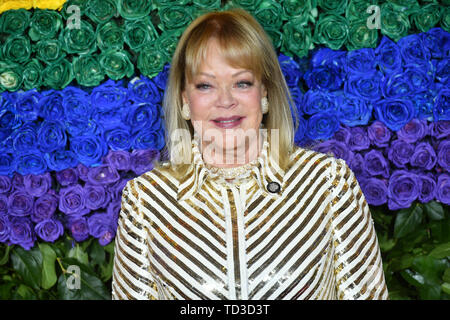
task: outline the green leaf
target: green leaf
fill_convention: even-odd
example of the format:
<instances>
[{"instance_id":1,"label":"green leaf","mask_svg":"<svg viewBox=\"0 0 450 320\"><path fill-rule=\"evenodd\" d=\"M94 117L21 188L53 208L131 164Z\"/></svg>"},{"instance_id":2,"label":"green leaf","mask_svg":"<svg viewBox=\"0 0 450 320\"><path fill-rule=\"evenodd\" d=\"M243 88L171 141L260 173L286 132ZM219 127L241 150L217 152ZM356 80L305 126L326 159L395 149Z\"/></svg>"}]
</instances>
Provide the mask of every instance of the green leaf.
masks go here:
<instances>
[{"instance_id":1,"label":"green leaf","mask_svg":"<svg viewBox=\"0 0 450 320\"><path fill-rule=\"evenodd\" d=\"M3 256L0 260L0 266L6 264L8 262L9 258L9 253L12 247L13 246L5 245L1 247L5 247L5 252Z\"/></svg>"},{"instance_id":2,"label":"green leaf","mask_svg":"<svg viewBox=\"0 0 450 320\"><path fill-rule=\"evenodd\" d=\"M435 201L432 201L425 204L424 205L425 210L428 216L431 220L441 220L445 218L444 208L443 207L439 202Z\"/></svg>"},{"instance_id":3,"label":"green leaf","mask_svg":"<svg viewBox=\"0 0 450 320\"><path fill-rule=\"evenodd\" d=\"M412 269L419 275L423 278L423 285L418 287L419 297L424 300L436 300L440 299L441 291L441 278L444 271L447 267L447 263L446 259L437 259L427 256L420 256L415 258L412 264Z\"/></svg>"},{"instance_id":4,"label":"green leaf","mask_svg":"<svg viewBox=\"0 0 450 320\"><path fill-rule=\"evenodd\" d=\"M42 275L42 257L41 253L38 248L35 247L28 251L25 250L21 247L16 247L12 250L11 257L13 267L19 274L22 278L24 282L32 288L38 290L40 286Z\"/></svg>"},{"instance_id":5,"label":"green leaf","mask_svg":"<svg viewBox=\"0 0 450 320\"><path fill-rule=\"evenodd\" d=\"M55 268L56 254L54 250L53 250L51 246L45 243L39 243L38 245L41 252L43 258L42 273L42 278L41 285L43 289L48 289L52 287L56 283L57 279Z\"/></svg>"},{"instance_id":6,"label":"green leaf","mask_svg":"<svg viewBox=\"0 0 450 320\"><path fill-rule=\"evenodd\" d=\"M450 242L449 242L442 244L435 247L429 254L429 256L433 258L440 259L448 257L450 257Z\"/></svg>"},{"instance_id":7,"label":"green leaf","mask_svg":"<svg viewBox=\"0 0 450 320\"><path fill-rule=\"evenodd\" d=\"M400 238L416 230L416 229L421 223L423 214L423 210L421 206L417 204L413 204L411 208L400 210L397 214L394 226L394 238Z\"/></svg>"},{"instance_id":8,"label":"green leaf","mask_svg":"<svg viewBox=\"0 0 450 320\"><path fill-rule=\"evenodd\" d=\"M33 290L29 287L23 284L20 284L19 286L13 294L12 298L15 300L36 300L37 298Z\"/></svg>"},{"instance_id":9,"label":"green leaf","mask_svg":"<svg viewBox=\"0 0 450 320\"><path fill-rule=\"evenodd\" d=\"M69 258L64 258L60 260L66 270L71 265L75 265L79 267L80 274L79 275L75 275L67 273L62 274L59 278L57 287L59 299L68 300L110 300L111 298L110 292L107 290L104 284L92 271L87 265L80 264L78 260ZM80 284L79 288L72 288L72 290L68 284L70 284L72 279L69 277L75 277L80 276Z\"/></svg>"},{"instance_id":10,"label":"green leaf","mask_svg":"<svg viewBox=\"0 0 450 320\"><path fill-rule=\"evenodd\" d=\"M442 284L441 287L442 291L446 293L446 294L450 294L450 283L446 282Z\"/></svg>"},{"instance_id":11,"label":"green leaf","mask_svg":"<svg viewBox=\"0 0 450 320\"><path fill-rule=\"evenodd\" d=\"M90 253L91 263L94 265L102 265L105 261L106 256L105 253L105 249L97 242L99 241L94 241L90 249Z\"/></svg>"},{"instance_id":12,"label":"green leaf","mask_svg":"<svg viewBox=\"0 0 450 320\"><path fill-rule=\"evenodd\" d=\"M447 268L444 273L443 277L443 281L445 282L449 282L450 284L450 268Z\"/></svg>"},{"instance_id":13,"label":"green leaf","mask_svg":"<svg viewBox=\"0 0 450 320\"><path fill-rule=\"evenodd\" d=\"M434 240L436 240L441 243L449 242L450 240L450 218L445 218L444 220L436 221L430 221L429 226L429 227L431 231L431 235Z\"/></svg>"},{"instance_id":14,"label":"green leaf","mask_svg":"<svg viewBox=\"0 0 450 320\"><path fill-rule=\"evenodd\" d=\"M67 258L74 258L78 260L81 264L89 265L88 255L78 243L75 246L69 250Z\"/></svg>"}]
</instances>

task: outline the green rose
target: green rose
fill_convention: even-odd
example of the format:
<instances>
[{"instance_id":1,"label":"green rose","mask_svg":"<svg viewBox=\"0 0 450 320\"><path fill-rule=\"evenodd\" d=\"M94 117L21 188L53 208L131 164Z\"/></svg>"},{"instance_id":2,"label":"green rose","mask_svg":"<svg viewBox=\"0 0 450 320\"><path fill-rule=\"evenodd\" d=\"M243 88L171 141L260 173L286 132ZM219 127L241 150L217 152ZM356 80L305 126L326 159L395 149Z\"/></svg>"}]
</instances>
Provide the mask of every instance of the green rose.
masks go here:
<instances>
[{"instance_id":1,"label":"green rose","mask_svg":"<svg viewBox=\"0 0 450 320\"><path fill-rule=\"evenodd\" d=\"M264 0L256 9L254 12L255 17L263 27L267 27L280 28L283 22L282 7L281 5L275 2L267 0Z\"/></svg>"},{"instance_id":2,"label":"green rose","mask_svg":"<svg viewBox=\"0 0 450 320\"><path fill-rule=\"evenodd\" d=\"M126 77L130 77L134 72L134 65L130 60L130 56L128 52L123 50L110 50L101 53L99 59L100 65L108 77L114 80L118 80Z\"/></svg>"},{"instance_id":3,"label":"green rose","mask_svg":"<svg viewBox=\"0 0 450 320\"><path fill-rule=\"evenodd\" d=\"M30 21L30 26L28 34L31 39L36 42L42 39L51 39L56 37L58 33L63 27L62 17L55 11L51 10L47 10L35 9L34 13Z\"/></svg>"},{"instance_id":4,"label":"green rose","mask_svg":"<svg viewBox=\"0 0 450 320\"><path fill-rule=\"evenodd\" d=\"M281 47L282 41L282 34L279 29L280 28L275 28L267 27L266 26L265 31L271 40L273 45L275 49L279 49Z\"/></svg>"},{"instance_id":5,"label":"green rose","mask_svg":"<svg viewBox=\"0 0 450 320\"><path fill-rule=\"evenodd\" d=\"M9 34L23 34L25 30L29 25L31 14L32 13L24 9L20 9L16 10L10 10L3 12L0 16L0 31Z\"/></svg>"},{"instance_id":6,"label":"green rose","mask_svg":"<svg viewBox=\"0 0 450 320\"><path fill-rule=\"evenodd\" d=\"M348 21L351 22L354 20L362 20L362 19L366 20L376 15L376 11L372 10L368 12L369 6L374 6L373 8L380 10L377 0L350 0L350 1L346 8L345 12L345 16Z\"/></svg>"},{"instance_id":7,"label":"green rose","mask_svg":"<svg viewBox=\"0 0 450 320\"><path fill-rule=\"evenodd\" d=\"M42 70L43 70L42 66L36 58L33 58L32 60L27 63L24 67L23 72L23 86L25 90L38 89L41 85L41 78Z\"/></svg>"},{"instance_id":8,"label":"green rose","mask_svg":"<svg viewBox=\"0 0 450 320\"><path fill-rule=\"evenodd\" d=\"M385 35L396 42L401 38L407 36L410 28L410 23L407 15L401 12L394 9L390 3L384 3L381 7L381 33Z\"/></svg>"},{"instance_id":9,"label":"green rose","mask_svg":"<svg viewBox=\"0 0 450 320\"><path fill-rule=\"evenodd\" d=\"M152 8L152 0L118 0L118 9L119 13L123 18L132 20L142 18L149 15Z\"/></svg>"},{"instance_id":10,"label":"green rose","mask_svg":"<svg viewBox=\"0 0 450 320\"><path fill-rule=\"evenodd\" d=\"M311 12L316 6L316 0L283 0L282 3L283 10L283 14L288 20L290 16L291 17L303 17L306 21L308 18L308 14L309 16Z\"/></svg>"},{"instance_id":11,"label":"green rose","mask_svg":"<svg viewBox=\"0 0 450 320\"><path fill-rule=\"evenodd\" d=\"M166 56L170 59L166 62L170 61L178 43L180 37L183 31L183 29L175 29L177 30L164 31L159 38L155 41L155 45L158 51L164 52L165 56Z\"/></svg>"},{"instance_id":12,"label":"green rose","mask_svg":"<svg viewBox=\"0 0 450 320\"><path fill-rule=\"evenodd\" d=\"M163 6L159 8L158 13L161 22L158 26L160 30L164 31L167 30L171 30L181 28L187 26L193 19L191 11L191 7L188 7L176 5L172 5L170 6Z\"/></svg>"},{"instance_id":13,"label":"green rose","mask_svg":"<svg viewBox=\"0 0 450 320\"><path fill-rule=\"evenodd\" d=\"M119 50L123 49L124 41L124 31L122 27L117 25L117 23L113 20L97 26L96 34L96 38L97 44L101 51L107 51L113 49Z\"/></svg>"},{"instance_id":14,"label":"green rose","mask_svg":"<svg viewBox=\"0 0 450 320\"><path fill-rule=\"evenodd\" d=\"M344 14L348 3L348 0L317 0L317 4L324 12L328 13L332 13L337 15Z\"/></svg>"},{"instance_id":15,"label":"green rose","mask_svg":"<svg viewBox=\"0 0 450 320\"><path fill-rule=\"evenodd\" d=\"M441 25L441 26L445 31L450 32L450 7L446 7L442 10Z\"/></svg>"},{"instance_id":16,"label":"green rose","mask_svg":"<svg viewBox=\"0 0 450 320\"><path fill-rule=\"evenodd\" d=\"M113 17L118 15L116 0L90 0L87 5L85 14L94 22L98 24L106 22L112 19Z\"/></svg>"},{"instance_id":17,"label":"green rose","mask_svg":"<svg viewBox=\"0 0 450 320\"><path fill-rule=\"evenodd\" d=\"M189 4L192 0L175 0L177 1L171 0L153 0L154 6L157 7L163 6L166 5L170 5L175 3L182 6Z\"/></svg>"},{"instance_id":18,"label":"green rose","mask_svg":"<svg viewBox=\"0 0 450 320\"><path fill-rule=\"evenodd\" d=\"M239 7L244 9L248 11L253 11L257 9L255 8L258 8L262 1L263 0L232 0L228 2L227 2L225 7L228 8L235 7Z\"/></svg>"},{"instance_id":19,"label":"green rose","mask_svg":"<svg viewBox=\"0 0 450 320\"><path fill-rule=\"evenodd\" d=\"M125 41L132 51L139 51L142 47L151 43L155 41L158 36L158 34L151 21L150 16L139 19L133 20L125 20Z\"/></svg>"},{"instance_id":20,"label":"green rose","mask_svg":"<svg viewBox=\"0 0 450 320\"><path fill-rule=\"evenodd\" d=\"M427 4L427 5L423 6L414 13L411 14L411 18L412 22L416 25L416 28L422 32L426 32L430 29L437 25L441 18L441 6L437 4Z\"/></svg>"},{"instance_id":21,"label":"green rose","mask_svg":"<svg viewBox=\"0 0 450 320\"><path fill-rule=\"evenodd\" d=\"M48 87L55 89L62 89L66 87L74 78L71 63L64 58L62 58L46 66L42 74L43 84Z\"/></svg>"},{"instance_id":22,"label":"green rose","mask_svg":"<svg viewBox=\"0 0 450 320\"><path fill-rule=\"evenodd\" d=\"M315 26L314 33L313 41L319 44L323 44L332 49L337 50L341 48L347 40L349 31L348 23L346 19L342 16L334 14L324 13L320 15L318 20Z\"/></svg>"},{"instance_id":23,"label":"green rose","mask_svg":"<svg viewBox=\"0 0 450 320\"><path fill-rule=\"evenodd\" d=\"M377 48L378 38L378 30L374 28L372 29L369 28L366 20L363 19L358 21L356 20L350 22L348 41L346 45L348 51L357 49L366 48Z\"/></svg>"},{"instance_id":24,"label":"green rose","mask_svg":"<svg viewBox=\"0 0 450 320\"><path fill-rule=\"evenodd\" d=\"M97 55L81 55L74 58L72 63L73 65L73 70L75 78L80 85L84 86L93 87L98 86L102 82L105 77L105 74L96 56Z\"/></svg>"},{"instance_id":25,"label":"green rose","mask_svg":"<svg viewBox=\"0 0 450 320\"><path fill-rule=\"evenodd\" d=\"M61 44L58 40L52 39L47 40L41 40L34 46L34 50L36 53L36 57L47 64L50 64L59 59L66 56L66 53L61 49Z\"/></svg>"},{"instance_id":26,"label":"green rose","mask_svg":"<svg viewBox=\"0 0 450 320\"><path fill-rule=\"evenodd\" d=\"M69 17L73 17L76 11L72 9L74 8L79 9L80 17L80 18L84 15L88 8L89 2L93 1L91 0L69 0L65 2L61 11L61 14L66 21Z\"/></svg>"},{"instance_id":27,"label":"green rose","mask_svg":"<svg viewBox=\"0 0 450 320\"><path fill-rule=\"evenodd\" d=\"M219 9L221 5L221 0L193 0L193 3L194 7L201 9L213 10L214 9ZM181 5L179 2L178 5Z\"/></svg>"},{"instance_id":28,"label":"green rose","mask_svg":"<svg viewBox=\"0 0 450 320\"><path fill-rule=\"evenodd\" d=\"M150 45L145 47L140 51L137 62L137 66L141 73L147 77L152 78L154 77L163 70L164 66L169 60L169 58L164 51L159 50L155 45Z\"/></svg>"},{"instance_id":29,"label":"green rose","mask_svg":"<svg viewBox=\"0 0 450 320\"><path fill-rule=\"evenodd\" d=\"M394 9L394 10L402 12L408 15L417 11L418 10L420 10L420 6L417 0L390 0L387 2L391 4Z\"/></svg>"},{"instance_id":30,"label":"green rose","mask_svg":"<svg viewBox=\"0 0 450 320\"><path fill-rule=\"evenodd\" d=\"M61 34L59 39L67 53L73 54L74 53L84 54L88 54L96 51L96 44L95 33L92 26L87 22L81 19L80 24L80 28L74 28L70 29L66 27Z\"/></svg>"},{"instance_id":31,"label":"green rose","mask_svg":"<svg viewBox=\"0 0 450 320\"><path fill-rule=\"evenodd\" d=\"M309 51L315 47L312 42L311 29L307 26L303 26L299 23L303 23L302 19L294 18L288 22L284 25L282 46L281 50L286 54L291 56L296 55L301 58L307 56Z\"/></svg>"},{"instance_id":32,"label":"green rose","mask_svg":"<svg viewBox=\"0 0 450 320\"><path fill-rule=\"evenodd\" d=\"M23 63L29 60L32 50L31 46L30 41L28 37L24 37L20 35L10 35L2 47L2 55L3 59L18 63Z\"/></svg>"},{"instance_id":33,"label":"green rose","mask_svg":"<svg viewBox=\"0 0 450 320\"><path fill-rule=\"evenodd\" d=\"M0 61L0 91L4 91L7 90L13 92L18 90L21 86L23 79L21 66L18 64L5 61Z\"/></svg>"}]
</instances>

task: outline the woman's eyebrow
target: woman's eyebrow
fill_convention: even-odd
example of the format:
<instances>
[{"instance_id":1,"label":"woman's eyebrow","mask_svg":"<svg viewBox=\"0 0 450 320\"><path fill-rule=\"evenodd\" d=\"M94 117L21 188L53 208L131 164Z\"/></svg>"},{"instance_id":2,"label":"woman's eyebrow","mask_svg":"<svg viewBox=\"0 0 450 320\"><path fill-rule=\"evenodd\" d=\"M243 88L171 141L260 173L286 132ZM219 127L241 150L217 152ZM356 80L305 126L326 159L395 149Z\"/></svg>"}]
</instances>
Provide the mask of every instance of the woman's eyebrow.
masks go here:
<instances>
[{"instance_id":1,"label":"woman's eyebrow","mask_svg":"<svg viewBox=\"0 0 450 320\"><path fill-rule=\"evenodd\" d=\"M249 72L250 73L252 72L249 70L241 70L243 71L236 72L236 73L231 76L234 77L235 77L243 73ZM203 75L213 78L217 78L213 75L205 72L200 72L199 75Z\"/></svg>"}]
</instances>

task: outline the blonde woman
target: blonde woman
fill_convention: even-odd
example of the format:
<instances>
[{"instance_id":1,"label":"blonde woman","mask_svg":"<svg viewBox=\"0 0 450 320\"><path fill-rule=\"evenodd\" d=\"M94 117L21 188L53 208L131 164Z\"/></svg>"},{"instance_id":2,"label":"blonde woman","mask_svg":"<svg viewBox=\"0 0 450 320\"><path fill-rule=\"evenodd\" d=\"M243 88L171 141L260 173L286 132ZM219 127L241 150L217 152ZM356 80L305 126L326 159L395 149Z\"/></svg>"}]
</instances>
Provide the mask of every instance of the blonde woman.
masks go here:
<instances>
[{"instance_id":1,"label":"blonde woman","mask_svg":"<svg viewBox=\"0 0 450 320\"><path fill-rule=\"evenodd\" d=\"M112 299L388 299L378 243L368 206L354 175L344 161L316 152L296 147L293 142L294 126L290 108L291 98L274 50L268 37L253 17L242 9L208 13L196 19L184 32L173 56L164 103L169 161L158 165L152 170L128 182L124 189L116 239L112 289Z\"/></svg>"}]
</instances>

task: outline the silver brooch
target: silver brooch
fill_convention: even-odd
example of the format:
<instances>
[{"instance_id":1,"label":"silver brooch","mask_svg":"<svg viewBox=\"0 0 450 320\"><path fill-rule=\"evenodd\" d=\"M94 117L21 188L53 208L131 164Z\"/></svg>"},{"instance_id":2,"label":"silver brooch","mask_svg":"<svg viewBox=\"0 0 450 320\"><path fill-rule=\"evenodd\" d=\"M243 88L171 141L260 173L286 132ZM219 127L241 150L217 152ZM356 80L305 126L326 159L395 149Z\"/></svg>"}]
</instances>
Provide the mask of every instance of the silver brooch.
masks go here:
<instances>
[{"instance_id":1,"label":"silver brooch","mask_svg":"<svg viewBox=\"0 0 450 320\"><path fill-rule=\"evenodd\" d=\"M279 183L275 182L269 182L267 185L267 190L271 193L276 193L280 192L281 187Z\"/></svg>"}]
</instances>

